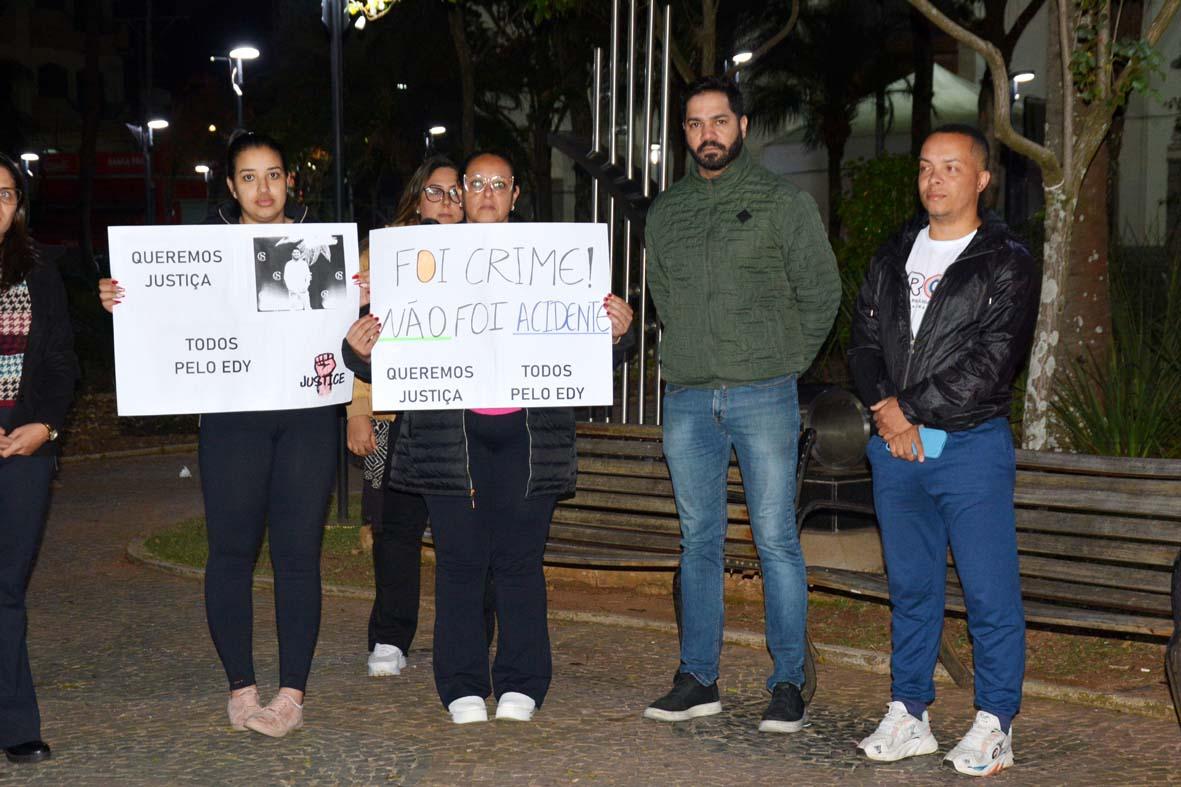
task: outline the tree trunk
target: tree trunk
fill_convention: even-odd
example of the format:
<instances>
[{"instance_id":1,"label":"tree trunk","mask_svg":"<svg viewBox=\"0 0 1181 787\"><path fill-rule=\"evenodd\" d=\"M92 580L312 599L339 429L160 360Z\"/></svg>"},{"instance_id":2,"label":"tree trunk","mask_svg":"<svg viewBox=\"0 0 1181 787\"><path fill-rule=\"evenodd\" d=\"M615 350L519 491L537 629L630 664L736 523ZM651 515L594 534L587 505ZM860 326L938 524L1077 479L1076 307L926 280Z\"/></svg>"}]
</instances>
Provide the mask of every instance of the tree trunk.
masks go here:
<instances>
[{"instance_id":1,"label":"tree trunk","mask_svg":"<svg viewBox=\"0 0 1181 787\"><path fill-rule=\"evenodd\" d=\"M886 154L886 118L887 110L885 85L878 87L875 91L875 159Z\"/></svg>"},{"instance_id":2,"label":"tree trunk","mask_svg":"<svg viewBox=\"0 0 1181 787\"><path fill-rule=\"evenodd\" d=\"M710 76L716 73L717 43L716 37L718 0L702 0L702 24L699 33L701 60L699 70L701 76Z\"/></svg>"},{"instance_id":3,"label":"tree trunk","mask_svg":"<svg viewBox=\"0 0 1181 787\"><path fill-rule=\"evenodd\" d=\"M990 182L983 195L983 205L990 209L995 208L998 202L999 195L1005 193L1004 186L1008 173L1001 165L1002 153L1005 149L996 137L996 126L995 121L996 113L991 71L986 69L980 83L980 92L978 100L978 127L989 143L990 152L989 163L989 170L992 176Z\"/></svg>"},{"instance_id":4,"label":"tree trunk","mask_svg":"<svg viewBox=\"0 0 1181 787\"><path fill-rule=\"evenodd\" d=\"M827 156L828 202L828 235L830 242L835 243L839 239L841 232L841 222L839 212L839 208L842 196L842 163L847 137L832 141L826 146Z\"/></svg>"},{"instance_id":5,"label":"tree trunk","mask_svg":"<svg viewBox=\"0 0 1181 787\"><path fill-rule=\"evenodd\" d=\"M1022 446L1031 450L1056 450L1058 443L1052 431L1050 405L1055 393L1054 380L1058 359L1061 319L1066 270L1069 265L1075 203L1070 194L1070 172L1064 170L1063 182L1056 185L1046 184L1044 190L1045 211L1043 257L1043 274L1038 315L1030 358L1026 388ZM1070 0L1052 0L1048 4L1048 26L1046 64L1047 78L1047 104L1046 147L1064 162L1064 152L1074 141L1065 137L1064 114L1073 110L1073 97L1063 97L1065 79L1062 69L1060 40L1058 33L1058 4Z\"/></svg>"},{"instance_id":6,"label":"tree trunk","mask_svg":"<svg viewBox=\"0 0 1181 787\"><path fill-rule=\"evenodd\" d=\"M1058 445L1050 427L1050 403L1054 397L1054 380L1059 350L1063 300L1060 290L1069 262L1075 202L1066 197L1064 184L1054 188L1046 188L1044 263L1039 309L1030 358L1024 405L1023 433L1022 446L1031 450L1052 450Z\"/></svg>"},{"instance_id":7,"label":"tree trunk","mask_svg":"<svg viewBox=\"0 0 1181 787\"><path fill-rule=\"evenodd\" d=\"M1060 292L1064 303L1058 363L1084 362L1091 356L1097 359L1105 358L1110 346L1111 328L1111 312L1108 264L1110 241L1107 211L1108 195L1108 149L1105 143L1099 149L1084 177L1076 205L1071 236L1069 268Z\"/></svg>"},{"instance_id":8,"label":"tree trunk","mask_svg":"<svg viewBox=\"0 0 1181 787\"><path fill-rule=\"evenodd\" d=\"M466 35L462 8L457 2L448 5L448 18L450 31L455 49L461 81L461 129L463 149L463 155L468 155L475 150L474 108L475 100L475 90L474 59Z\"/></svg>"},{"instance_id":9,"label":"tree trunk","mask_svg":"<svg viewBox=\"0 0 1181 787\"><path fill-rule=\"evenodd\" d=\"M934 58L931 25L919 11L912 7L910 11L913 45L913 64L915 70L912 101L911 140L911 154L916 157L919 155L923 142L930 133L933 99L933 78Z\"/></svg>"}]
</instances>

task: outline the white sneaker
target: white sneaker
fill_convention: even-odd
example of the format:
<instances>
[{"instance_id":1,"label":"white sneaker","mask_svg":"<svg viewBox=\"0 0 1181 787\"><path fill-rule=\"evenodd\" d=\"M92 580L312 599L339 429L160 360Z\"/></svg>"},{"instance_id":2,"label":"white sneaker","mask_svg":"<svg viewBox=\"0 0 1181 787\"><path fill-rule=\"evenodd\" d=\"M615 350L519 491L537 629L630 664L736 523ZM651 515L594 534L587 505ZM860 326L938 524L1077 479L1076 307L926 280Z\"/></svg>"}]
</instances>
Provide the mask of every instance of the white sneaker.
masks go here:
<instances>
[{"instance_id":1,"label":"white sneaker","mask_svg":"<svg viewBox=\"0 0 1181 787\"><path fill-rule=\"evenodd\" d=\"M484 699L474 695L469 695L457 699L449 704L448 709L455 724L464 724L478 722L484 722L488 720L487 708Z\"/></svg>"},{"instance_id":2,"label":"white sneaker","mask_svg":"<svg viewBox=\"0 0 1181 787\"><path fill-rule=\"evenodd\" d=\"M392 676L400 675L402 669L406 667L407 661L402 651L396 646L377 643L367 659L369 677Z\"/></svg>"},{"instance_id":3,"label":"white sneaker","mask_svg":"<svg viewBox=\"0 0 1181 787\"><path fill-rule=\"evenodd\" d=\"M498 701L495 718L517 721L530 721L536 709L536 703L531 697L517 692L505 692Z\"/></svg>"},{"instance_id":4,"label":"white sneaker","mask_svg":"<svg viewBox=\"0 0 1181 787\"><path fill-rule=\"evenodd\" d=\"M996 774L1014 764L1012 748L1012 727L1008 734L1001 731L998 717L992 714L984 711L978 711L973 726L964 737L944 758L944 763L961 773L972 776L988 776Z\"/></svg>"},{"instance_id":5,"label":"white sneaker","mask_svg":"<svg viewBox=\"0 0 1181 787\"><path fill-rule=\"evenodd\" d=\"M915 717L909 713L902 702L893 701L888 704L888 712L875 731L858 744L868 758L877 761L891 762L913 756L935 753L939 745L930 730L928 714L925 710L921 719Z\"/></svg>"}]
</instances>

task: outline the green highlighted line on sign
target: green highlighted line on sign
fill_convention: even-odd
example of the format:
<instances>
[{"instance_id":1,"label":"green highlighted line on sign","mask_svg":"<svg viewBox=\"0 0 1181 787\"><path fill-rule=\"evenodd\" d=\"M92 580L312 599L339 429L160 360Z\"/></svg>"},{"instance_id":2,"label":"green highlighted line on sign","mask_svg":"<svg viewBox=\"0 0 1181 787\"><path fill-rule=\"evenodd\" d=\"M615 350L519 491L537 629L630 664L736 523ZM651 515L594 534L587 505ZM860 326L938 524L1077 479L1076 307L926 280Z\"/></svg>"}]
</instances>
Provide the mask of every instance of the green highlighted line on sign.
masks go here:
<instances>
[{"instance_id":1,"label":"green highlighted line on sign","mask_svg":"<svg viewBox=\"0 0 1181 787\"><path fill-rule=\"evenodd\" d=\"M455 337L445 335L436 337L432 336L414 337L383 337L378 340L379 343L394 342L419 342L448 341Z\"/></svg>"}]
</instances>

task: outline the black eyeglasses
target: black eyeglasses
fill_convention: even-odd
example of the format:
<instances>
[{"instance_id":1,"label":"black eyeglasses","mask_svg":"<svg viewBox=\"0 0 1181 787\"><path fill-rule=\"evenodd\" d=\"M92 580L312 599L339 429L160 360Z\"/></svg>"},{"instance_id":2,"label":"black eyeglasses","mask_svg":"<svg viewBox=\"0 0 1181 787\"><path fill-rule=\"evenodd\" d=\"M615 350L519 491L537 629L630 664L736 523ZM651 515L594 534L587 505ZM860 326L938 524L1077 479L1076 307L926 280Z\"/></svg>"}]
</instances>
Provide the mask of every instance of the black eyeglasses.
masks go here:
<instances>
[{"instance_id":1,"label":"black eyeglasses","mask_svg":"<svg viewBox=\"0 0 1181 787\"><path fill-rule=\"evenodd\" d=\"M462 204L462 198L457 187L453 186L449 189L443 189L442 187L434 185L429 185L423 188L423 192L426 198L429 202L436 203L442 201L445 197L455 204Z\"/></svg>"},{"instance_id":2,"label":"black eyeglasses","mask_svg":"<svg viewBox=\"0 0 1181 787\"><path fill-rule=\"evenodd\" d=\"M19 203L23 194L19 189L13 188L0 188L0 204L9 205L14 205Z\"/></svg>"}]
</instances>

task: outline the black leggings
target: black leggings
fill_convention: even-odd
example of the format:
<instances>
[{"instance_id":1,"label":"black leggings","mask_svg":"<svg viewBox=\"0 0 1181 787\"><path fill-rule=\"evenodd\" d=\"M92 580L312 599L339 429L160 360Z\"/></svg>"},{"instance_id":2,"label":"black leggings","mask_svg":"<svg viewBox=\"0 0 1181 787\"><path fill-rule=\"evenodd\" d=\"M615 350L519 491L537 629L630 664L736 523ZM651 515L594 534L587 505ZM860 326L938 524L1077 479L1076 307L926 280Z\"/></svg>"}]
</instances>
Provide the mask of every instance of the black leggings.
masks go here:
<instances>
[{"instance_id":1,"label":"black leggings","mask_svg":"<svg viewBox=\"0 0 1181 787\"><path fill-rule=\"evenodd\" d=\"M541 706L550 684L552 667L546 615L546 590L542 560L556 496L525 497L529 471L529 443L524 411L494 417L465 412L474 497L426 495L436 550L436 616L434 646L434 665L437 690L445 707L457 698L472 695L485 697L494 690L497 698L509 691L524 693ZM483 610L486 576L492 572L498 629L497 650L490 681Z\"/></svg>"},{"instance_id":2,"label":"black leggings","mask_svg":"<svg viewBox=\"0 0 1181 787\"><path fill-rule=\"evenodd\" d=\"M27 629L26 590L45 526L49 488L55 465L53 456L15 456L0 460L0 747L8 747L40 739L40 718L28 656L26 635ZM10 430L12 409L0 409L0 426Z\"/></svg>"},{"instance_id":3,"label":"black leggings","mask_svg":"<svg viewBox=\"0 0 1181 787\"><path fill-rule=\"evenodd\" d=\"M232 690L255 684L252 654L252 577L265 530L269 527L269 548L275 581L274 589L280 660L280 686L304 691L318 635L321 603L320 556L323 524L334 475L337 440L337 407L319 407L302 410L208 414L201 418L199 456L209 547L205 579L205 600L209 628Z\"/></svg>"}]
</instances>

